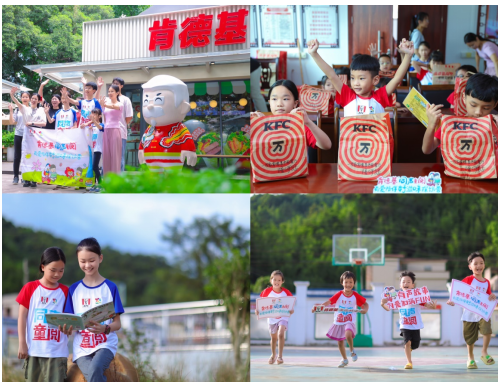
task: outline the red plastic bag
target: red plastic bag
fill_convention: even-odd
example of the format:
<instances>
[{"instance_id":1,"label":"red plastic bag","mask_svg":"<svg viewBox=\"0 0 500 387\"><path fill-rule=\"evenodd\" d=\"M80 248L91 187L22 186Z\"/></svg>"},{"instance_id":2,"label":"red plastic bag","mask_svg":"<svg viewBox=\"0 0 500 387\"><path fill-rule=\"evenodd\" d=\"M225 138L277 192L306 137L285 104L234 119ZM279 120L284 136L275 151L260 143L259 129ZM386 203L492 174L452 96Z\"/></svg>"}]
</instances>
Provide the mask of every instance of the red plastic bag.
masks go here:
<instances>
[{"instance_id":1,"label":"red plastic bag","mask_svg":"<svg viewBox=\"0 0 500 387\"><path fill-rule=\"evenodd\" d=\"M308 176L307 147L305 133L304 122L302 114L298 113L296 114L288 114L251 118L251 152L252 178L254 183L260 182L289 179Z\"/></svg>"},{"instance_id":2,"label":"red plastic bag","mask_svg":"<svg viewBox=\"0 0 500 387\"><path fill-rule=\"evenodd\" d=\"M386 177L391 176L391 166L394 144L391 127L389 113L378 113L380 114L363 115L341 118L340 139L338 161L338 180L367 180L371 181L375 180L379 177Z\"/></svg>"},{"instance_id":3,"label":"red plastic bag","mask_svg":"<svg viewBox=\"0 0 500 387\"><path fill-rule=\"evenodd\" d=\"M497 178L497 159L496 150L497 127L491 115L479 118L451 116L443 116L441 126L441 150L445 166L445 174L449 176L470 180L487 179L492 179Z\"/></svg>"}]
</instances>

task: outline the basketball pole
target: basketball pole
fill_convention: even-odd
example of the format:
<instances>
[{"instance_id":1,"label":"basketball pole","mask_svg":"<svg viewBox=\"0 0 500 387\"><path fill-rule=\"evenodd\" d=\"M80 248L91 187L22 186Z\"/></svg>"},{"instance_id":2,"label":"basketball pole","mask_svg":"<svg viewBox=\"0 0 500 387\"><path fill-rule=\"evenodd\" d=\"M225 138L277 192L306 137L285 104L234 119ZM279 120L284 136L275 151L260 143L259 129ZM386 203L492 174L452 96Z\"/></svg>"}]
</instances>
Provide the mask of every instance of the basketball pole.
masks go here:
<instances>
[{"instance_id":1,"label":"basketball pole","mask_svg":"<svg viewBox=\"0 0 500 387\"><path fill-rule=\"evenodd\" d=\"M362 288L361 281L362 283L361 272L361 265L356 265L356 278L358 279L356 288L358 294L361 294ZM361 232L362 234L361 219L360 214L358 214L358 225L357 229L358 239L358 248L361 248ZM362 316L359 312L357 315L357 319L358 333L362 333Z\"/></svg>"}]
</instances>

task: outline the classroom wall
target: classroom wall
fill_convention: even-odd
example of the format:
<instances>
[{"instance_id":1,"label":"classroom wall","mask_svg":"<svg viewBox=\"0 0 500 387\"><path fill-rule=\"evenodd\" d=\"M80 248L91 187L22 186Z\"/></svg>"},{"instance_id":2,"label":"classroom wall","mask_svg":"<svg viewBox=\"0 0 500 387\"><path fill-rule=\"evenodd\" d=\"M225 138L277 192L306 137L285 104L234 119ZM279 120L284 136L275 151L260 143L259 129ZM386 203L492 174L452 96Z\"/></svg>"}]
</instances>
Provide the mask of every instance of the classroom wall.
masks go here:
<instances>
[{"instance_id":1,"label":"classroom wall","mask_svg":"<svg viewBox=\"0 0 500 387\"><path fill-rule=\"evenodd\" d=\"M477 32L478 9L478 5L448 5L448 15L446 41L446 52L445 63L454 63L467 64L475 66L475 51L467 47L463 40L464 35L469 32ZM461 54L469 51L473 56L470 58L463 58ZM479 71L484 71L484 66L481 62Z\"/></svg>"},{"instance_id":2,"label":"classroom wall","mask_svg":"<svg viewBox=\"0 0 500 387\"><path fill-rule=\"evenodd\" d=\"M348 43L348 5L339 5L339 48L320 49L319 53L328 64L349 64ZM298 58L288 58L287 79L291 80L298 85L301 85L302 83L315 85L321 79L324 74L319 69L308 54L307 57L302 59L302 63L304 78L304 83L301 79L300 66ZM301 20L302 14L298 11L298 23L297 27L299 40L302 42ZM282 51L297 53L298 48L279 48ZM255 58L257 50L261 50L264 48L251 48L251 56ZM303 52L307 52L307 47L301 47ZM259 43L261 40L259 24ZM278 48L270 48L277 51Z\"/></svg>"}]
</instances>

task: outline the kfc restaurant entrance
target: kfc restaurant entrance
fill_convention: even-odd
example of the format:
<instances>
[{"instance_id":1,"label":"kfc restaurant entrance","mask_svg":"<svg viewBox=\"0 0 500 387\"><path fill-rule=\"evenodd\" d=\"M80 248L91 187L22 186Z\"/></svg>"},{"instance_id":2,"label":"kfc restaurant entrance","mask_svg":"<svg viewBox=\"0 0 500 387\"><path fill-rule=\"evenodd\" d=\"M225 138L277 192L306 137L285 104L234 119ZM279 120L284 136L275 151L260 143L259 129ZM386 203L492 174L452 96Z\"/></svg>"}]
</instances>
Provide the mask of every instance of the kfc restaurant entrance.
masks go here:
<instances>
[{"instance_id":1,"label":"kfc restaurant entrance","mask_svg":"<svg viewBox=\"0 0 500 387\"><path fill-rule=\"evenodd\" d=\"M83 90L81 77L94 82L101 76L105 84L101 91L101 95L107 94L107 90L115 77L121 78L126 82L121 92L130 98L133 106L133 119L129 126L127 165L137 165L136 151L139 141L147 126L141 115L142 91L141 85L158 75L164 74L176 77L186 83L189 89L191 110L183 121L193 135L199 156L198 167L216 167L237 162L238 158L209 158L202 155L242 155L249 152L250 74L249 58L250 52L250 27L249 6L232 5L207 7L173 12L151 13L155 7L164 8L164 6L153 6L148 10L150 14L137 16L83 23L82 62L32 65L26 67L79 93Z\"/></svg>"}]
</instances>

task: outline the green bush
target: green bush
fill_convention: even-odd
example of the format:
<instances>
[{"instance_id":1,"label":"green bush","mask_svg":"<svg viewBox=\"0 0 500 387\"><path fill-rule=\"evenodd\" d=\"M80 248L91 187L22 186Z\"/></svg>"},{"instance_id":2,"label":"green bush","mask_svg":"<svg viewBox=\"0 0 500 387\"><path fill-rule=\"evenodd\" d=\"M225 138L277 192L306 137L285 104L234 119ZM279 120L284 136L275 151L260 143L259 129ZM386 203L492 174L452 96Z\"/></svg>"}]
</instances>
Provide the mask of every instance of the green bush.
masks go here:
<instances>
[{"instance_id":1,"label":"green bush","mask_svg":"<svg viewBox=\"0 0 500 387\"><path fill-rule=\"evenodd\" d=\"M106 193L250 193L250 182L247 176L242 177L236 176L234 167L226 168L225 170L213 169L205 169L195 172L189 169L174 169L159 173L152 172L143 166L139 172L131 172L128 167L128 172L118 175L111 173L107 174L103 181L102 185Z\"/></svg>"},{"instance_id":2,"label":"green bush","mask_svg":"<svg viewBox=\"0 0 500 387\"><path fill-rule=\"evenodd\" d=\"M13 131L2 130L2 143L3 147L10 147L14 146L14 140L15 132Z\"/></svg>"}]
</instances>

